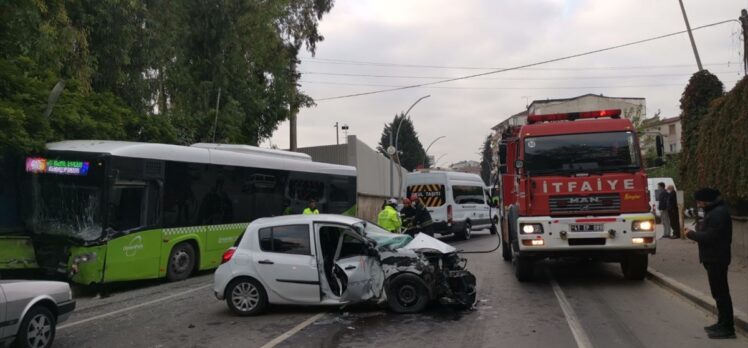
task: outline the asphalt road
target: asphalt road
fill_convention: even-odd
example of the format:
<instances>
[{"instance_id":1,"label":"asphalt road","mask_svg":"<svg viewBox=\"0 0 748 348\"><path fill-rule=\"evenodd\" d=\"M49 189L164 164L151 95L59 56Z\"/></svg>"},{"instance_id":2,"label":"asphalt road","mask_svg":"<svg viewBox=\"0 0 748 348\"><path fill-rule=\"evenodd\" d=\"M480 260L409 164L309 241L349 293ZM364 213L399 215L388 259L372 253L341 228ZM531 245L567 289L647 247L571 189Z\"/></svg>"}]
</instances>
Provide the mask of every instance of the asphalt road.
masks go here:
<instances>
[{"instance_id":1,"label":"asphalt road","mask_svg":"<svg viewBox=\"0 0 748 348\"><path fill-rule=\"evenodd\" d=\"M521 284L514 278L511 265L501 260L500 251L487 254L468 254L469 268L478 278L479 302L474 310L465 311L434 304L424 313L416 315L398 315L374 306L357 306L340 308L273 306L265 316L243 318L232 315L224 303L216 300L211 292L212 275L204 274L179 283L165 283L161 281L132 283L114 288L111 296L103 299L84 295L78 298L78 307L72 318L58 327L56 347L262 347L270 343L283 347L491 347L504 346L527 347L748 347L748 338L741 336L734 340L709 340L701 328L716 321L713 316L649 281L633 282L622 279L618 265L570 262L544 262L536 268L537 280ZM470 241L460 242L444 239L462 250L487 250L496 246L496 236L476 232Z\"/></svg>"}]
</instances>

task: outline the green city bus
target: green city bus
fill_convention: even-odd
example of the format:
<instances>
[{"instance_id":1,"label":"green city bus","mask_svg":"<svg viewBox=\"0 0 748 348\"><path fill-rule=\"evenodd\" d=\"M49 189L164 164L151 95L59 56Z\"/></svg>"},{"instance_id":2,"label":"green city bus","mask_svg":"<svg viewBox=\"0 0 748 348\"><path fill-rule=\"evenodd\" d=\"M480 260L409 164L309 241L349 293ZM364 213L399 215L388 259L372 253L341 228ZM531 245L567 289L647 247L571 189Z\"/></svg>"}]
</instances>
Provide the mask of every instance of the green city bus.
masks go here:
<instances>
[{"instance_id":1,"label":"green city bus","mask_svg":"<svg viewBox=\"0 0 748 348\"><path fill-rule=\"evenodd\" d=\"M112 141L77 140L49 143L45 153L25 159L25 175L21 184L21 209L32 243L23 244L16 241L14 246L31 245L39 268L68 276L71 281L85 285L165 277L171 281L185 279L195 272L217 267L225 250L233 245L249 223L257 218L300 213L310 199L315 199L321 212L354 215L356 207L356 170L352 167L313 162L308 155L237 145L199 144L188 146ZM15 250L16 254L28 255L30 250Z\"/></svg>"}]
</instances>

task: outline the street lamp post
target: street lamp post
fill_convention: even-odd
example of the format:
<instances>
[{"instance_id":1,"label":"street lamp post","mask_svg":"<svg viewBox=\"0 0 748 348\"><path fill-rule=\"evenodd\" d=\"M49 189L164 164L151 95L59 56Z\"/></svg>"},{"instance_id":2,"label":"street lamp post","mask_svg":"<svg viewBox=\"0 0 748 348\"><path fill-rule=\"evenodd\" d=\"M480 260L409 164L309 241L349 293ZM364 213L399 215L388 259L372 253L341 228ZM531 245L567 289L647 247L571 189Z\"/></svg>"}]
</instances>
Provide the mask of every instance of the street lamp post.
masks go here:
<instances>
[{"instance_id":1,"label":"street lamp post","mask_svg":"<svg viewBox=\"0 0 748 348\"><path fill-rule=\"evenodd\" d=\"M440 136L438 137L430 143L424 152L424 155L422 163L425 167L425 161L427 157L428 159L428 152L432 145L441 139L446 138L446 136Z\"/></svg>"},{"instance_id":2,"label":"street lamp post","mask_svg":"<svg viewBox=\"0 0 748 348\"><path fill-rule=\"evenodd\" d=\"M398 153L397 146L400 128L402 123L409 113L414 106L424 99L430 97L430 95L427 95L420 98L413 103L407 110L398 124L397 131L396 129L394 142L393 144L392 130L392 126L390 129L390 145L386 152L389 154L390 160L390 197L394 197L394 164L392 156ZM402 173L399 169L399 176L402 177ZM402 179L399 180L402 181Z\"/></svg>"}]
</instances>

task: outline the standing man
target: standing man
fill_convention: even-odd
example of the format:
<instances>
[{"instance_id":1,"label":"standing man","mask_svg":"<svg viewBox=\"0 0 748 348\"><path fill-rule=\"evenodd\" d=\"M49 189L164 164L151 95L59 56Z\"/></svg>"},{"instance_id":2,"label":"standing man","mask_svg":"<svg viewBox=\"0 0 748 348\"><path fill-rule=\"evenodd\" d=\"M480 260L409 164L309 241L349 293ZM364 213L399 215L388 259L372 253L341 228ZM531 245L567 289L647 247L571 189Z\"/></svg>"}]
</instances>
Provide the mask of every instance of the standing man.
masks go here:
<instances>
[{"instance_id":1,"label":"standing man","mask_svg":"<svg viewBox=\"0 0 748 348\"><path fill-rule=\"evenodd\" d=\"M669 195L664 182L658 182L658 190L656 191L658 204L657 209L659 210L659 214L661 218L661 223L663 226L664 232L662 238L672 238L672 227L670 223L668 207Z\"/></svg>"},{"instance_id":2,"label":"standing man","mask_svg":"<svg viewBox=\"0 0 748 348\"><path fill-rule=\"evenodd\" d=\"M317 208L316 204L316 200L312 199L310 199L308 205L308 207L304 209L303 214L306 215L315 215L320 214L318 209Z\"/></svg>"},{"instance_id":3,"label":"standing man","mask_svg":"<svg viewBox=\"0 0 748 348\"><path fill-rule=\"evenodd\" d=\"M677 194L673 185L669 185L667 188L668 197L667 204L667 212L673 233L674 235L670 237L675 239L680 238L680 232L681 230L679 213L678 209Z\"/></svg>"},{"instance_id":4,"label":"standing man","mask_svg":"<svg viewBox=\"0 0 748 348\"><path fill-rule=\"evenodd\" d=\"M397 206L397 199L391 198L387 202L378 216L378 225L392 233L397 233L402 224L398 211L394 208Z\"/></svg>"},{"instance_id":5,"label":"standing man","mask_svg":"<svg viewBox=\"0 0 748 348\"><path fill-rule=\"evenodd\" d=\"M718 190L709 188L702 188L694 193L694 198L697 202L697 206L706 212L703 221L697 226L696 231L686 230L686 236L698 243L700 261L706 269L711 292L718 308L718 323L704 328L711 339L736 338L734 327L733 309L727 277L731 256L732 222L728 209Z\"/></svg>"}]
</instances>

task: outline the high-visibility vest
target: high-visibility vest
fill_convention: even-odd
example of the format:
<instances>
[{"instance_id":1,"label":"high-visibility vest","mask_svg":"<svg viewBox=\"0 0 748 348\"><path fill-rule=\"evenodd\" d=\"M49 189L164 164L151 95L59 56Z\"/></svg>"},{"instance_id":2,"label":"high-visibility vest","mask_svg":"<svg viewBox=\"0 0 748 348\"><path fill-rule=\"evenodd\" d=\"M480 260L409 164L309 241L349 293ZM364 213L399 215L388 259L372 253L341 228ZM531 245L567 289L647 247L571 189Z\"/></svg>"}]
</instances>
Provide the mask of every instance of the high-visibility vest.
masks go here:
<instances>
[{"instance_id":1,"label":"high-visibility vest","mask_svg":"<svg viewBox=\"0 0 748 348\"><path fill-rule=\"evenodd\" d=\"M304 215L314 215L319 214L319 210L317 209L311 210L313 209L307 208L305 208L303 212Z\"/></svg>"},{"instance_id":2,"label":"high-visibility vest","mask_svg":"<svg viewBox=\"0 0 748 348\"><path fill-rule=\"evenodd\" d=\"M402 223L399 215L397 211L391 206L387 205L378 215L378 225L387 230L391 232L395 232L401 227Z\"/></svg>"}]
</instances>

